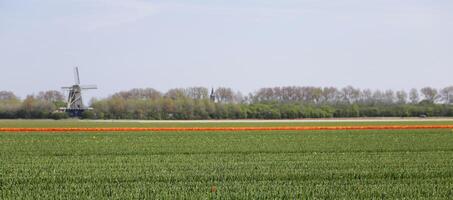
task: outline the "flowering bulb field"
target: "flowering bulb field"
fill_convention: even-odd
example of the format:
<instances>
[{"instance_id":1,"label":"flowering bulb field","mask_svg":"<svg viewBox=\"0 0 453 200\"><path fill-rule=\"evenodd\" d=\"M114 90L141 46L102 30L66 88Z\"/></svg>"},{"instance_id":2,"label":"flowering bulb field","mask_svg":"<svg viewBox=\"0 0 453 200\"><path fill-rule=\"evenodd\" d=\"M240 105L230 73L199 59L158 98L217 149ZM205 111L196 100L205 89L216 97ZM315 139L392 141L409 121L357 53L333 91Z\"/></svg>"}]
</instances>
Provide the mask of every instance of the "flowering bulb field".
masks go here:
<instances>
[{"instance_id":1,"label":"flowering bulb field","mask_svg":"<svg viewBox=\"0 0 453 200\"><path fill-rule=\"evenodd\" d=\"M213 131L157 131L76 132L0 132L0 199L308 199L453 199L453 131L449 129L409 129L397 130L325 130ZM121 123L111 124L105 123L35 121L0 121L0 128L17 127L138 127L240 127L276 127L277 123L205 124L151 123L147 124ZM356 122L343 123L348 126L395 125L428 125L424 122ZM330 123L294 124L288 123L281 126L340 126L341 122ZM452 125L452 122L430 122L437 125Z\"/></svg>"}]
</instances>

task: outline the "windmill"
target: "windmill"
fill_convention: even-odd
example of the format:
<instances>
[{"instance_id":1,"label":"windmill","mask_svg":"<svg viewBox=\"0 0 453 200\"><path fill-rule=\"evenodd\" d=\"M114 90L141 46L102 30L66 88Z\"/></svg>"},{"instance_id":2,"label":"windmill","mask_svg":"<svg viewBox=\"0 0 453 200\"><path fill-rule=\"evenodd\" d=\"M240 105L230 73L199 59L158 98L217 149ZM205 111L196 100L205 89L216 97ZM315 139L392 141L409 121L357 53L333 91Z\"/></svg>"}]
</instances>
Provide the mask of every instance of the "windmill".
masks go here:
<instances>
[{"instance_id":1,"label":"windmill","mask_svg":"<svg viewBox=\"0 0 453 200\"><path fill-rule=\"evenodd\" d=\"M91 108L88 108L83 105L82 96L82 91L85 90L93 89L97 89L97 85L80 85L80 80L78 67L74 67L74 78L75 84L71 86L61 88L65 91L68 91L68 96L65 108L61 109L66 112L71 116L76 117L74 116L79 116L86 110Z\"/></svg>"}]
</instances>

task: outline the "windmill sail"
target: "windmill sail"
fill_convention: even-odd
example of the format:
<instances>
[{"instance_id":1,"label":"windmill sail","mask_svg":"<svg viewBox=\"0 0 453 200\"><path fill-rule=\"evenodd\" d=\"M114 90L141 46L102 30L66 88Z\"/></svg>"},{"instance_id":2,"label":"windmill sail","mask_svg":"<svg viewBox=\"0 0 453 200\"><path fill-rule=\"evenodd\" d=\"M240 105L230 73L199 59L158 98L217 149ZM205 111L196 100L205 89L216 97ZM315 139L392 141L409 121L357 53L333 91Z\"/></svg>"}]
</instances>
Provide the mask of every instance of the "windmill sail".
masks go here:
<instances>
[{"instance_id":1,"label":"windmill sail","mask_svg":"<svg viewBox=\"0 0 453 200\"><path fill-rule=\"evenodd\" d=\"M80 85L80 80L78 67L75 67L74 70L74 75L75 85Z\"/></svg>"},{"instance_id":2,"label":"windmill sail","mask_svg":"<svg viewBox=\"0 0 453 200\"><path fill-rule=\"evenodd\" d=\"M97 86L95 85L82 85L80 86L82 90L91 89L97 89Z\"/></svg>"}]
</instances>

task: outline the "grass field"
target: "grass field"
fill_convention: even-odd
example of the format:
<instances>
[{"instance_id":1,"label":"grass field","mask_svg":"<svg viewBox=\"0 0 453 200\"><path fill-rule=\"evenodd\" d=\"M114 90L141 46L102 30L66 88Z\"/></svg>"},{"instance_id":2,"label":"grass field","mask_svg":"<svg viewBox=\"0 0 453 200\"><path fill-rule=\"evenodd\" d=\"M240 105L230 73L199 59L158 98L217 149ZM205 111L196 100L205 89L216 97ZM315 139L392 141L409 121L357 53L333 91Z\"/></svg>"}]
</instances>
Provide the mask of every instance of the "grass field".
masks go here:
<instances>
[{"instance_id":1,"label":"grass field","mask_svg":"<svg viewBox=\"0 0 453 200\"><path fill-rule=\"evenodd\" d=\"M31 133L0 133L0 199L221 199L304 199L308 198L329 199L453 199L453 131L445 130L371 130L349 131L288 131L208 132L149 132ZM0 127L145 127L278 126L312 126L390 124L453 124L453 122L387 122L271 123L111 123L64 121L0 121Z\"/></svg>"}]
</instances>

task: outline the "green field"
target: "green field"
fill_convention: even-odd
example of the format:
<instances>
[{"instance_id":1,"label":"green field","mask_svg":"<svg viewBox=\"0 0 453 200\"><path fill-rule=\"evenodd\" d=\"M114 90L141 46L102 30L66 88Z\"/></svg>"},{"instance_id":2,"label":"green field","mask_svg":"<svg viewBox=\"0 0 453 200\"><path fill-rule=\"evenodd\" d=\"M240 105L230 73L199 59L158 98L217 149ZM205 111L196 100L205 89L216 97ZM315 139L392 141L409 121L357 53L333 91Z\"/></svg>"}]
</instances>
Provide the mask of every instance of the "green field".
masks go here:
<instances>
[{"instance_id":1,"label":"green field","mask_svg":"<svg viewBox=\"0 0 453 200\"><path fill-rule=\"evenodd\" d=\"M0 199L224 199L411 199L453 199L453 130L374 130L362 131L283 131L253 132L143 132L89 133L0 133ZM123 127L214 126L339 125L394 124L452 124L452 122L377 122L287 123L188 123L101 123L69 121L0 121L0 127Z\"/></svg>"}]
</instances>

